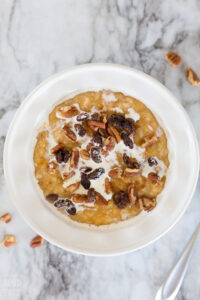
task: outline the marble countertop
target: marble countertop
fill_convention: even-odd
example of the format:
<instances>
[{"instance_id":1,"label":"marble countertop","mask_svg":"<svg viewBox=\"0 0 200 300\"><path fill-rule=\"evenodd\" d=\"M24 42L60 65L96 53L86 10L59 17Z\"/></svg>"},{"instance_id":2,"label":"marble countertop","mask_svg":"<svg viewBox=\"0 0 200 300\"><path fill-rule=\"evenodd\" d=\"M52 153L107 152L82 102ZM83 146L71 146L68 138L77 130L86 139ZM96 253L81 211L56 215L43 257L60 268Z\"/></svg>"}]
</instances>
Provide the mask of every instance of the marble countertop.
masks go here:
<instances>
[{"instance_id":1,"label":"marble countertop","mask_svg":"<svg viewBox=\"0 0 200 300\"><path fill-rule=\"evenodd\" d=\"M191 86L185 76L185 66L192 66L200 75L200 61L199 57L200 41L200 0L194 0L150 0L56 0L27 1L23 0L7 0L0 2L0 163L0 214L10 211L14 219L8 224L0 224L0 239L6 233L11 233L17 236L19 244L8 249L0 248L0 299L26 299L51 300L55 299L86 300L145 300L154 300L156 292L170 267L182 249L200 219L200 183L190 205L183 217L173 229L163 237L146 248L131 254L105 258L87 257L66 252L46 242L41 248L31 249L28 244L35 234L23 220L14 207L8 195L3 174L2 153L7 129L19 105L31 90L43 80L54 73L74 65L95 62L108 62L122 64L137 68L151 75L163 83L175 94L189 114L200 142L200 88ZM177 299L182 300L200 300L200 254L199 249L200 241L198 241L187 273ZM164 55L168 50L175 50L183 57L183 63L178 69L172 68L165 62Z\"/></svg>"}]
</instances>

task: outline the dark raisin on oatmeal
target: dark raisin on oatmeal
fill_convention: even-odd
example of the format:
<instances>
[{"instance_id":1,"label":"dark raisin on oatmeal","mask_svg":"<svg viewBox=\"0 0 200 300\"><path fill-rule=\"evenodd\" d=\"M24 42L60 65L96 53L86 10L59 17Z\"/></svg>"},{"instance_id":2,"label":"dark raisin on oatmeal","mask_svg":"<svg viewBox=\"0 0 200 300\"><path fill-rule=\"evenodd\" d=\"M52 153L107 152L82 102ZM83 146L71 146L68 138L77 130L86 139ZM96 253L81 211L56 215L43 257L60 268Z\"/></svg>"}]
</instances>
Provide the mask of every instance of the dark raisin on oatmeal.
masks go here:
<instances>
[{"instance_id":1,"label":"dark raisin on oatmeal","mask_svg":"<svg viewBox=\"0 0 200 300\"><path fill-rule=\"evenodd\" d=\"M128 166L126 167L132 168L132 163L130 158L125 152L123 155L123 159L124 163Z\"/></svg>"},{"instance_id":2,"label":"dark raisin on oatmeal","mask_svg":"<svg viewBox=\"0 0 200 300\"><path fill-rule=\"evenodd\" d=\"M68 159L69 161L70 156L70 152L67 150L63 149L59 149L55 154L56 158L56 160L59 164L63 162L66 163L67 163Z\"/></svg>"},{"instance_id":3,"label":"dark raisin on oatmeal","mask_svg":"<svg viewBox=\"0 0 200 300\"><path fill-rule=\"evenodd\" d=\"M53 194L48 194L46 197L47 200L51 202L55 202L58 198L58 194L52 193Z\"/></svg>"},{"instance_id":4,"label":"dark raisin on oatmeal","mask_svg":"<svg viewBox=\"0 0 200 300\"><path fill-rule=\"evenodd\" d=\"M84 173L88 173L92 171L92 168L90 167L84 166L79 169Z\"/></svg>"},{"instance_id":5,"label":"dark raisin on oatmeal","mask_svg":"<svg viewBox=\"0 0 200 300\"><path fill-rule=\"evenodd\" d=\"M98 168L96 169L92 172L88 174L88 178L92 180L97 179L103 174L105 173L105 170L102 168Z\"/></svg>"},{"instance_id":6,"label":"dark raisin on oatmeal","mask_svg":"<svg viewBox=\"0 0 200 300\"><path fill-rule=\"evenodd\" d=\"M113 199L115 204L118 208L122 209L126 207L129 201L127 193L123 191L119 191L118 193L114 195L114 199Z\"/></svg>"},{"instance_id":7,"label":"dark raisin on oatmeal","mask_svg":"<svg viewBox=\"0 0 200 300\"><path fill-rule=\"evenodd\" d=\"M68 205L68 201L70 200L67 199L61 199L57 200L54 204L54 205L56 208L60 208L64 207Z\"/></svg>"},{"instance_id":8,"label":"dark raisin on oatmeal","mask_svg":"<svg viewBox=\"0 0 200 300\"><path fill-rule=\"evenodd\" d=\"M103 162L102 161L101 154L100 150L96 147L92 147L94 148L91 148L91 158L92 158L94 162L99 163Z\"/></svg>"},{"instance_id":9,"label":"dark raisin on oatmeal","mask_svg":"<svg viewBox=\"0 0 200 300\"><path fill-rule=\"evenodd\" d=\"M98 132L94 132L93 135L92 141L94 142L97 147L101 147L102 145L102 137L100 133Z\"/></svg>"},{"instance_id":10,"label":"dark raisin on oatmeal","mask_svg":"<svg viewBox=\"0 0 200 300\"><path fill-rule=\"evenodd\" d=\"M76 207L75 206L71 200L66 200L68 201L67 204L66 209L67 213L71 215L75 215L77 211L76 212Z\"/></svg>"},{"instance_id":11,"label":"dark raisin on oatmeal","mask_svg":"<svg viewBox=\"0 0 200 300\"><path fill-rule=\"evenodd\" d=\"M83 126L79 124L75 124L75 126L74 126L76 131L77 131L79 136L83 137L86 133L86 132Z\"/></svg>"},{"instance_id":12,"label":"dark raisin on oatmeal","mask_svg":"<svg viewBox=\"0 0 200 300\"><path fill-rule=\"evenodd\" d=\"M101 117L99 113L93 113L91 116L91 120L100 122L101 121Z\"/></svg>"},{"instance_id":13,"label":"dark raisin on oatmeal","mask_svg":"<svg viewBox=\"0 0 200 300\"><path fill-rule=\"evenodd\" d=\"M94 188L90 188L88 191L88 195L87 193L88 199L89 201L94 202L96 199L96 192Z\"/></svg>"},{"instance_id":14,"label":"dark raisin on oatmeal","mask_svg":"<svg viewBox=\"0 0 200 300\"><path fill-rule=\"evenodd\" d=\"M89 119L89 116L87 112L85 112L80 114L79 114L76 119L76 120L80 122L85 121Z\"/></svg>"},{"instance_id":15,"label":"dark raisin on oatmeal","mask_svg":"<svg viewBox=\"0 0 200 300\"><path fill-rule=\"evenodd\" d=\"M137 162L133 162L132 167L134 169L140 169L141 165Z\"/></svg>"},{"instance_id":16,"label":"dark raisin on oatmeal","mask_svg":"<svg viewBox=\"0 0 200 300\"><path fill-rule=\"evenodd\" d=\"M115 114L113 114L109 117L108 122L108 123L118 129L123 129L124 123L125 122L125 118L123 116Z\"/></svg>"},{"instance_id":17,"label":"dark raisin on oatmeal","mask_svg":"<svg viewBox=\"0 0 200 300\"><path fill-rule=\"evenodd\" d=\"M149 156L148 161L149 166L154 166L158 165L158 163L156 159L152 157L150 157Z\"/></svg>"},{"instance_id":18,"label":"dark raisin on oatmeal","mask_svg":"<svg viewBox=\"0 0 200 300\"><path fill-rule=\"evenodd\" d=\"M128 118L126 119L125 120L125 121L123 125L123 129L128 135L134 132L135 130L135 121L133 119L129 118Z\"/></svg>"},{"instance_id":19,"label":"dark raisin on oatmeal","mask_svg":"<svg viewBox=\"0 0 200 300\"><path fill-rule=\"evenodd\" d=\"M133 149L134 145L133 146L133 142L128 135L129 134L127 134L124 132L122 132L121 135L121 137L125 145L129 147L131 149Z\"/></svg>"},{"instance_id":20,"label":"dark raisin on oatmeal","mask_svg":"<svg viewBox=\"0 0 200 300\"><path fill-rule=\"evenodd\" d=\"M91 185L89 178L88 180L88 175L84 173L82 173L81 176L81 184L85 189L89 189L90 187L90 183Z\"/></svg>"}]
</instances>

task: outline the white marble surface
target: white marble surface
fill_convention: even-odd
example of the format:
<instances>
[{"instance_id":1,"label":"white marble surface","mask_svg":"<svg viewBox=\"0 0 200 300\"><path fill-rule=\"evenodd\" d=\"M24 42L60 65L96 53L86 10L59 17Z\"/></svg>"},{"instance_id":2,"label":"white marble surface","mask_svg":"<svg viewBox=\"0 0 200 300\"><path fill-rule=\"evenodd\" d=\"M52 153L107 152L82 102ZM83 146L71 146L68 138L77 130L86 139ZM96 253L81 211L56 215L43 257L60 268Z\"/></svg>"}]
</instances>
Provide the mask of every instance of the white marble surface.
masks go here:
<instances>
[{"instance_id":1,"label":"white marble surface","mask_svg":"<svg viewBox=\"0 0 200 300\"><path fill-rule=\"evenodd\" d=\"M0 167L0 213L11 211L14 220L8 225L0 224L0 239L6 233L14 233L19 241L18 245L9 249L0 248L0 299L28 299L50 300L54 299L87 300L130 300L153 300L157 289L200 219L200 184L198 186L193 200L183 217L171 231L158 241L138 252L117 257L102 258L86 257L65 252L46 242L43 247L34 250L29 247L29 241L35 234L25 223L12 204L5 186L2 165L2 151L7 129L16 110L27 94L37 85L53 73L74 65L91 62L108 62L124 64L142 70L161 81L178 97L190 116L200 141L200 88L191 86L186 80L184 72L185 66L191 66L200 73L199 51L200 47L200 0L195 0L106 0L8 0L0 2L0 149L1 156ZM200 300L200 241L198 241L192 260L177 299L182 300ZM184 62L177 70L171 67L164 61L164 55L169 50L176 50L182 57Z\"/></svg>"}]
</instances>

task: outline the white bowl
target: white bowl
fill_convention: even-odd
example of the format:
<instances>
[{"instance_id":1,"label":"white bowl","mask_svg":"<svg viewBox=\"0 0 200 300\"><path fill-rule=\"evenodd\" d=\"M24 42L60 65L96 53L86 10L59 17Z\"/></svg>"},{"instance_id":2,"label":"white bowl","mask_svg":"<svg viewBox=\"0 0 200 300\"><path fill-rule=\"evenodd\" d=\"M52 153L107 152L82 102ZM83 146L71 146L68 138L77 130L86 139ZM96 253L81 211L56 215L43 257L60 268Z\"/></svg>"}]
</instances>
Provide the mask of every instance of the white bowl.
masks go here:
<instances>
[{"instance_id":1,"label":"white bowl","mask_svg":"<svg viewBox=\"0 0 200 300\"><path fill-rule=\"evenodd\" d=\"M159 82L147 75L134 69L119 65L105 64L90 64L75 67L54 75L40 85L27 97L18 110L9 128L4 149L4 169L8 190L15 205L28 224L48 241L64 249L88 255L113 255L132 251L143 247L162 236L175 224L182 215L191 201L197 182L199 167L199 158L197 141L193 127L184 109L173 95ZM99 90L101 89L109 89L122 92L138 99L145 103L154 113L160 122L168 137L168 144L170 151L170 166L165 187L159 198L157 207L148 214L143 213L136 217L116 225L104 226L99 227L83 225L72 221L67 217L60 217L59 213L53 212L48 203L44 199L34 177L33 152L37 130L54 106L63 96L75 94L88 90Z\"/></svg>"}]
</instances>

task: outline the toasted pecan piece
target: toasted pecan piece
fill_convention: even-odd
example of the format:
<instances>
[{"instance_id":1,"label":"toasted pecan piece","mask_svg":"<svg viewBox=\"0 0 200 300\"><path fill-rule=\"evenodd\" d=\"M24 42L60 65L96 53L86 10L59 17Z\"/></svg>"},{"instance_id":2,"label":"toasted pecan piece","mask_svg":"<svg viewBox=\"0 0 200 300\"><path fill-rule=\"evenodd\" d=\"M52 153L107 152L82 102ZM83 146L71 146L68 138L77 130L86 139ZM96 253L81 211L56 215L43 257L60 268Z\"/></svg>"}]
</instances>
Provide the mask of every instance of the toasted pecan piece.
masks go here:
<instances>
[{"instance_id":1,"label":"toasted pecan piece","mask_svg":"<svg viewBox=\"0 0 200 300\"><path fill-rule=\"evenodd\" d=\"M151 172L148 174L148 179L152 181L156 181L156 182L160 180L160 178L157 173Z\"/></svg>"},{"instance_id":2,"label":"toasted pecan piece","mask_svg":"<svg viewBox=\"0 0 200 300\"><path fill-rule=\"evenodd\" d=\"M61 143L58 144L54 147L50 149L52 150L50 150L52 154L54 154L59 150L63 148L65 146Z\"/></svg>"},{"instance_id":3,"label":"toasted pecan piece","mask_svg":"<svg viewBox=\"0 0 200 300\"><path fill-rule=\"evenodd\" d=\"M88 122L87 120L88 127L94 131L97 131L99 128L104 129L105 129L105 123L93 120L89 120Z\"/></svg>"},{"instance_id":4,"label":"toasted pecan piece","mask_svg":"<svg viewBox=\"0 0 200 300\"><path fill-rule=\"evenodd\" d=\"M79 113L78 109L74 106L65 106L63 107L57 111L57 116L63 118L70 118L79 114Z\"/></svg>"},{"instance_id":5,"label":"toasted pecan piece","mask_svg":"<svg viewBox=\"0 0 200 300\"><path fill-rule=\"evenodd\" d=\"M137 197L137 191L135 186L133 185L135 184L130 184L128 187L128 194L129 202L134 205L136 203Z\"/></svg>"},{"instance_id":6,"label":"toasted pecan piece","mask_svg":"<svg viewBox=\"0 0 200 300\"><path fill-rule=\"evenodd\" d=\"M56 162L52 161L48 163L48 173L53 174L55 174L58 166Z\"/></svg>"},{"instance_id":7,"label":"toasted pecan piece","mask_svg":"<svg viewBox=\"0 0 200 300\"><path fill-rule=\"evenodd\" d=\"M133 177L138 175L142 172L141 171L140 169L132 168L126 168L124 171L123 175L126 177Z\"/></svg>"},{"instance_id":8,"label":"toasted pecan piece","mask_svg":"<svg viewBox=\"0 0 200 300\"><path fill-rule=\"evenodd\" d=\"M89 160L90 159L90 155L88 151L83 149L80 151L80 154L81 158L85 160Z\"/></svg>"},{"instance_id":9,"label":"toasted pecan piece","mask_svg":"<svg viewBox=\"0 0 200 300\"><path fill-rule=\"evenodd\" d=\"M115 137L117 143L119 143L122 139L117 129L113 126L109 124L107 130L110 135Z\"/></svg>"},{"instance_id":10,"label":"toasted pecan piece","mask_svg":"<svg viewBox=\"0 0 200 300\"><path fill-rule=\"evenodd\" d=\"M97 204L102 205L108 205L108 202L100 193L96 192L95 196L96 202Z\"/></svg>"},{"instance_id":11,"label":"toasted pecan piece","mask_svg":"<svg viewBox=\"0 0 200 300\"><path fill-rule=\"evenodd\" d=\"M142 199L140 198L139 197L136 201L135 206L137 209L142 210L144 208Z\"/></svg>"},{"instance_id":12,"label":"toasted pecan piece","mask_svg":"<svg viewBox=\"0 0 200 300\"><path fill-rule=\"evenodd\" d=\"M66 187L65 190L70 193L74 193L79 187L80 186L80 182L81 181L77 182Z\"/></svg>"},{"instance_id":13,"label":"toasted pecan piece","mask_svg":"<svg viewBox=\"0 0 200 300\"><path fill-rule=\"evenodd\" d=\"M108 178L105 178L105 190L107 194L111 194L113 191L112 192L112 187L111 183Z\"/></svg>"},{"instance_id":14,"label":"toasted pecan piece","mask_svg":"<svg viewBox=\"0 0 200 300\"><path fill-rule=\"evenodd\" d=\"M192 68L187 68L186 72L186 76L187 76L189 82L194 86L200 86L200 79L196 73L194 72Z\"/></svg>"},{"instance_id":15,"label":"toasted pecan piece","mask_svg":"<svg viewBox=\"0 0 200 300\"><path fill-rule=\"evenodd\" d=\"M70 168L75 168L75 170L78 166L79 158L79 150L77 149L73 149L72 152L70 160Z\"/></svg>"},{"instance_id":16,"label":"toasted pecan piece","mask_svg":"<svg viewBox=\"0 0 200 300\"><path fill-rule=\"evenodd\" d=\"M13 235L6 235L2 241L1 242L2 245L6 248L8 248L12 246L17 243L17 240L15 236Z\"/></svg>"},{"instance_id":17,"label":"toasted pecan piece","mask_svg":"<svg viewBox=\"0 0 200 300\"><path fill-rule=\"evenodd\" d=\"M30 244L31 248L34 248L42 246L43 242L43 238L39 235L35 237L31 240Z\"/></svg>"},{"instance_id":18,"label":"toasted pecan piece","mask_svg":"<svg viewBox=\"0 0 200 300\"><path fill-rule=\"evenodd\" d=\"M149 212L150 211L154 208L155 208L155 207L157 203L155 198L151 198L144 196L142 197L141 197L143 204L143 208L144 210Z\"/></svg>"},{"instance_id":19,"label":"toasted pecan piece","mask_svg":"<svg viewBox=\"0 0 200 300\"><path fill-rule=\"evenodd\" d=\"M95 145L93 144L95 143L91 142L86 146L86 150L89 151L90 151L90 149Z\"/></svg>"},{"instance_id":20,"label":"toasted pecan piece","mask_svg":"<svg viewBox=\"0 0 200 300\"><path fill-rule=\"evenodd\" d=\"M63 173L63 176L65 180L67 180L75 175L75 172L72 170L67 173Z\"/></svg>"},{"instance_id":21,"label":"toasted pecan piece","mask_svg":"<svg viewBox=\"0 0 200 300\"><path fill-rule=\"evenodd\" d=\"M177 53L173 52L170 52L166 54L165 57L167 61L171 66L176 67L181 63L181 58Z\"/></svg>"},{"instance_id":22,"label":"toasted pecan piece","mask_svg":"<svg viewBox=\"0 0 200 300\"><path fill-rule=\"evenodd\" d=\"M149 135L144 137L144 142L141 146L142 148L146 148L151 146L155 144L156 142L157 144L158 139L156 135L154 134Z\"/></svg>"},{"instance_id":23,"label":"toasted pecan piece","mask_svg":"<svg viewBox=\"0 0 200 300\"><path fill-rule=\"evenodd\" d=\"M122 169L120 168L115 168L111 169L108 173L108 175L112 178L117 178L121 177L122 173Z\"/></svg>"},{"instance_id":24,"label":"toasted pecan piece","mask_svg":"<svg viewBox=\"0 0 200 300\"><path fill-rule=\"evenodd\" d=\"M109 136L109 137L105 139L104 144L104 145L106 149L104 150L108 151L112 151L114 149L115 145L115 138L113 136Z\"/></svg>"},{"instance_id":25,"label":"toasted pecan piece","mask_svg":"<svg viewBox=\"0 0 200 300\"><path fill-rule=\"evenodd\" d=\"M73 141L76 141L76 135L70 128L67 124L65 125L64 125L63 129L67 137Z\"/></svg>"},{"instance_id":26,"label":"toasted pecan piece","mask_svg":"<svg viewBox=\"0 0 200 300\"><path fill-rule=\"evenodd\" d=\"M88 199L87 195L81 194L74 194L73 197L73 201L76 203L89 203L92 201L88 200Z\"/></svg>"},{"instance_id":27,"label":"toasted pecan piece","mask_svg":"<svg viewBox=\"0 0 200 300\"><path fill-rule=\"evenodd\" d=\"M11 220L11 214L9 213L7 213L5 214L0 217L0 221L2 221L6 223L9 223Z\"/></svg>"}]
</instances>

